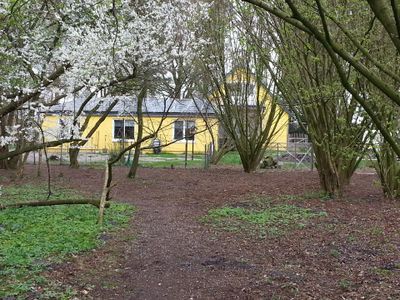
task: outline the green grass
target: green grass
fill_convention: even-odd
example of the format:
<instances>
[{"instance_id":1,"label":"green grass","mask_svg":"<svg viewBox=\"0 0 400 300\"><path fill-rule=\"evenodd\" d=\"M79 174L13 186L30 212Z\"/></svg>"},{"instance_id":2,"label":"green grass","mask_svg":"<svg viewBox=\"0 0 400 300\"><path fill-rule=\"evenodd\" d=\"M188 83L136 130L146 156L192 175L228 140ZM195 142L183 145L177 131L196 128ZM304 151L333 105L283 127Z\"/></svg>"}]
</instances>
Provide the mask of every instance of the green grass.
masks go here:
<instances>
[{"instance_id":1,"label":"green grass","mask_svg":"<svg viewBox=\"0 0 400 300\"><path fill-rule=\"evenodd\" d=\"M164 158L176 158L180 156L182 156L182 154L172 153L160 153L158 154L148 153L144 155L147 157Z\"/></svg>"},{"instance_id":2,"label":"green grass","mask_svg":"<svg viewBox=\"0 0 400 300\"><path fill-rule=\"evenodd\" d=\"M203 221L219 228L230 231L242 231L250 233L255 233L262 237L266 235L282 235L292 229L305 227L308 219L316 217L326 216L326 212L317 212L304 208L293 205L282 204L278 205L268 205L269 199L263 202L259 199L254 204L246 202L245 207L224 207L210 210L207 215L203 218Z\"/></svg>"},{"instance_id":3,"label":"green grass","mask_svg":"<svg viewBox=\"0 0 400 300\"><path fill-rule=\"evenodd\" d=\"M162 161L146 161L138 162L141 167L162 168L171 168L172 165L175 168L181 168L185 166L185 164L184 157L177 159L173 159ZM190 168L200 168L204 166L204 160L201 159L197 157L193 160L192 161L190 157L188 157L187 163L187 167Z\"/></svg>"},{"instance_id":4,"label":"green grass","mask_svg":"<svg viewBox=\"0 0 400 300\"><path fill-rule=\"evenodd\" d=\"M241 159L237 151L233 151L226 153L221 159L221 160L219 164L224 165L241 165Z\"/></svg>"},{"instance_id":5,"label":"green grass","mask_svg":"<svg viewBox=\"0 0 400 300\"><path fill-rule=\"evenodd\" d=\"M123 204L113 204L106 212L105 223L102 227L96 224L98 208L88 205L69 205L42 207L27 207L0 211L0 298L10 296L16 296L20 299L24 299L33 294L35 298L44 299L48 298L57 299L69 298L74 293L70 289L58 286L55 282L51 282L40 275L49 265L67 259L68 255L90 250L102 244L99 236L127 224L134 210L132 206ZM46 195L45 187L22 186L18 187L4 187L0 197L1 203L24 202L34 200L44 200ZM65 189L57 189L51 199L64 199L71 198L76 199L82 196L73 191Z\"/></svg>"}]
</instances>

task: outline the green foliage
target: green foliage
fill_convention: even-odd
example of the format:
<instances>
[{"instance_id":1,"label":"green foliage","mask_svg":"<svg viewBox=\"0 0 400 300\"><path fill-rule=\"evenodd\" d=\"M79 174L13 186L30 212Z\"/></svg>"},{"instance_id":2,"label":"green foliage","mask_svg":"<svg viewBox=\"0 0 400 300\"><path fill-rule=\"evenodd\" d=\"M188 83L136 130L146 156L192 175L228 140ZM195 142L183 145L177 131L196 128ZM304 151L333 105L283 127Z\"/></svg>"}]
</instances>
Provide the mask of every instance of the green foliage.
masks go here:
<instances>
[{"instance_id":1,"label":"green foliage","mask_svg":"<svg viewBox=\"0 0 400 300\"><path fill-rule=\"evenodd\" d=\"M335 258L339 258L341 254L340 253L337 249L331 249L330 251L330 255Z\"/></svg>"},{"instance_id":2,"label":"green foliage","mask_svg":"<svg viewBox=\"0 0 400 300\"><path fill-rule=\"evenodd\" d=\"M344 291L350 291L353 284L352 281L345 279L341 279L339 282L339 287Z\"/></svg>"},{"instance_id":3,"label":"green foliage","mask_svg":"<svg viewBox=\"0 0 400 300\"><path fill-rule=\"evenodd\" d=\"M13 203L28 202L45 200L47 197L47 188L43 186L32 185L26 184L28 185L16 186L10 186L3 189L0 201L1 204L8 204ZM72 199L86 199L82 195L75 191L70 189L62 188L59 187L52 191L51 200Z\"/></svg>"},{"instance_id":4,"label":"green foliage","mask_svg":"<svg viewBox=\"0 0 400 300\"><path fill-rule=\"evenodd\" d=\"M237 151L233 151L226 153L221 159L221 160L219 164L224 165L241 165L241 159Z\"/></svg>"},{"instance_id":5,"label":"green foliage","mask_svg":"<svg viewBox=\"0 0 400 300\"><path fill-rule=\"evenodd\" d=\"M172 165L175 168L181 168L185 166L185 162L184 157L180 157L182 158L164 160L154 161L143 161L138 164L142 167L159 168L171 168ZM187 162L187 167L198 168L200 168L204 166L204 160L198 156L191 160L191 158L189 155Z\"/></svg>"},{"instance_id":6,"label":"green foliage","mask_svg":"<svg viewBox=\"0 0 400 300\"><path fill-rule=\"evenodd\" d=\"M133 207L125 204L113 204L106 212L106 219L103 227L96 224L98 208L88 205L71 205L40 207L29 207L14 209L7 209L0 212L0 298L12 295L18 295L23 298L26 293L34 291L38 286L45 287L41 296L46 298L45 294L52 298L63 299L65 291L57 291L53 289L54 283L48 281L39 275L48 265L63 260L70 254L91 250L101 244L99 237L103 233L122 226L128 222L133 212ZM21 186L19 187L8 187L4 189L1 199L9 203L44 199L44 187ZM81 197L76 192L65 189L58 189L52 199L64 199ZM67 291L68 295L72 291Z\"/></svg>"},{"instance_id":7,"label":"green foliage","mask_svg":"<svg viewBox=\"0 0 400 300\"><path fill-rule=\"evenodd\" d=\"M322 216L326 216L326 212L316 212L309 209L303 208L296 206L283 204L260 209L261 208L228 207L224 207L210 210L207 215L203 219L205 222L224 229L238 231L242 230L249 231L256 231L261 236L266 234L275 235L280 235L291 229L304 227L307 220L314 217ZM256 205L261 205L259 201Z\"/></svg>"}]
</instances>

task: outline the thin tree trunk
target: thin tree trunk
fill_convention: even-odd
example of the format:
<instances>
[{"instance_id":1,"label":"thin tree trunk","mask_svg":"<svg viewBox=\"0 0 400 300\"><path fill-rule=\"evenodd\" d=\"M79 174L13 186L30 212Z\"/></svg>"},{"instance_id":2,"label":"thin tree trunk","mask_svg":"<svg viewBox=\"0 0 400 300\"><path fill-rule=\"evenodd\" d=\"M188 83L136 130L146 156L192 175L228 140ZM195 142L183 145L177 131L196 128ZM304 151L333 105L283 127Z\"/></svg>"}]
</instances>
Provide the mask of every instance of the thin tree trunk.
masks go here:
<instances>
[{"instance_id":1,"label":"thin tree trunk","mask_svg":"<svg viewBox=\"0 0 400 300\"><path fill-rule=\"evenodd\" d=\"M28 152L24 154L22 154L20 159L18 163L16 174L16 175L18 178L22 178L23 177L24 169L27 159L29 155L29 152Z\"/></svg>"},{"instance_id":2,"label":"thin tree trunk","mask_svg":"<svg viewBox=\"0 0 400 300\"><path fill-rule=\"evenodd\" d=\"M74 199L70 199L66 200L46 200L40 201L28 202L9 204L3 205L5 204L0 204L0 210L11 208L33 207L45 206L66 205L73 205L86 204L93 205L97 207L100 207L100 200ZM105 207L109 207L109 204L106 204Z\"/></svg>"},{"instance_id":3,"label":"thin tree trunk","mask_svg":"<svg viewBox=\"0 0 400 300\"><path fill-rule=\"evenodd\" d=\"M76 148L69 148L69 158L70 164L68 165L72 168L78 169L79 167L78 157L79 155L80 150L77 146Z\"/></svg>"},{"instance_id":4,"label":"thin tree trunk","mask_svg":"<svg viewBox=\"0 0 400 300\"><path fill-rule=\"evenodd\" d=\"M0 161L0 169L7 169L7 164L8 160L7 159L3 159L1 160ZM5 145L4 147L0 147L0 155L3 154L7 153L8 151L7 147Z\"/></svg>"},{"instance_id":5,"label":"thin tree trunk","mask_svg":"<svg viewBox=\"0 0 400 300\"><path fill-rule=\"evenodd\" d=\"M37 177L41 177L41 172L42 156L42 151L40 148L38 151L38 157L37 172Z\"/></svg>"},{"instance_id":6,"label":"thin tree trunk","mask_svg":"<svg viewBox=\"0 0 400 300\"><path fill-rule=\"evenodd\" d=\"M143 102L147 92L147 88L146 84L145 84L142 89L138 96L137 109L138 129L138 133L137 140L141 140L143 136ZM141 147L141 143L139 143L135 148L134 156L130 170L128 174L128 178L132 178L132 179L136 177L137 169L138 169L140 152Z\"/></svg>"},{"instance_id":7,"label":"thin tree trunk","mask_svg":"<svg viewBox=\"0 0 400 300\"><path fill-rule=\"evenodd\" d=\"M141 144L139 144L135 149L133 158L132 163L130 170L128 174L128 178L132 178L132 179L136 177L136 175L139 164L140 150Z\"/></svg>"},{"instance_id":8,"label":"thin tree trunk","mask_svg":"<svg viewBox=\"0 0 400 300\"><path fill-rule=\"evenodd\" d=\"M234 149L234 148L233 144L229 141L227 141L216 151L212 154L211 160L211 164L216 165L218 164L223 157L223 156L229 152Z\"/></svg>"},{"instance_id":9,"label":"thin tree trunk","mask_svg":"<svg viewBox=\"0 0 400 300\"><path fill-rule=\"evenodd\" d=\"M98 220L97 223L101 225L103 224L104 216L104 212L107 200L107 196L109 192L110 187L109 182L109 174L110 176L109 169L110 166L107 162L106 165L105 172L105 176L104 183L102 193L100 201L99 210Z\"/></svg>"}]
</instances>

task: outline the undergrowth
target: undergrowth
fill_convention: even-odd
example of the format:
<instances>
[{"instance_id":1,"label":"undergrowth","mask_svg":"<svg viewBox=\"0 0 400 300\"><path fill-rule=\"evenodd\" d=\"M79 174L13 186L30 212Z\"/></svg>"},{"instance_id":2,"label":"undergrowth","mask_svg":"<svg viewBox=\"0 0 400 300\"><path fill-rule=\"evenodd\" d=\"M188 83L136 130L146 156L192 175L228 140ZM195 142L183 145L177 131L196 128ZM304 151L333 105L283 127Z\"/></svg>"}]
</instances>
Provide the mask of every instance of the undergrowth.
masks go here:
<instances>
[{"instance_id":1,"label":"undergrowth","mask_svg":"<svg viewBox=\"0 0 400 300\"><path fill-rule=\"evenodd\" d=\"M29 207L0 210L0 298L14 296L20 299L32 298L39 299L69 299L73 294L73 290L59 286L55 283L41 276L41 273L53 264L61 262L70 255L93 249L101 244L99 237L105 232L109 232L128 223L134 209L129 205L113 203L106 211L105 223L102 227L96 224L98 209L90 205L70 205L39 207ZM45 187L24 186L3 188L0 203L11 203L44 200L46 196ZM76 192L65 189L56 189L50 199L78 199L83 197Z\"/></svg>"}]
</instances>

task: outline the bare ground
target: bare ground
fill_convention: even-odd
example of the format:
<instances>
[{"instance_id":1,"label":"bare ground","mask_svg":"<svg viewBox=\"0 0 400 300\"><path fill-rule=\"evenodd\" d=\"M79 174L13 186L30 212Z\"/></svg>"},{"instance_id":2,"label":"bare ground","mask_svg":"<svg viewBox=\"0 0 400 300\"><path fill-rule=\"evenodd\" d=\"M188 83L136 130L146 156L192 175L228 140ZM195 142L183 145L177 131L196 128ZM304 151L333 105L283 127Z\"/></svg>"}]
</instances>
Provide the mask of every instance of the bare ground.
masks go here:
<instances>
[{"instance_id":1,"label":"bare ground","mask_svg":"<svg viewBox=\"0 0 400 300\"><path fill-rule=\"evenodd\" d=\"M303 228L294 230L285 235L261 237L244 233L221 231L201 222L200 218L213 208L241 203L250 195L267 195L273 197L283 195L302 195L318 190L317 173L308 171L269 171L261 173L247 174L236 168L218 168L209 170L189 169L140 169L138 179L130 180L125 177L127 169L115 169L115 180L118 184L113 193L114 200L131 203L138 209L130 226L123 231L103 238L107 242L102 248L72 258L69 262L54 267L46 274L66 285L71 285L79 291L78 299L400 299L400 202L383 199L381 192L376 183L377 178L370 174L355 175L343 200L301 199L289 196L280 201L327 212L327 217L314 219ZM71 170L67 167L53 166L52 170L55 183L71 187L89 194L100 193L103 171L94 169ZM46 180L34 178L34 167L28 167L24 181L37 182ZM10 174L4 171L0 171L6 185Z\"/></svg>"}]
</instances>

